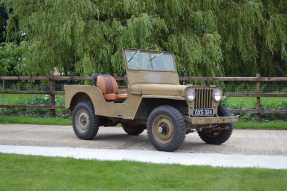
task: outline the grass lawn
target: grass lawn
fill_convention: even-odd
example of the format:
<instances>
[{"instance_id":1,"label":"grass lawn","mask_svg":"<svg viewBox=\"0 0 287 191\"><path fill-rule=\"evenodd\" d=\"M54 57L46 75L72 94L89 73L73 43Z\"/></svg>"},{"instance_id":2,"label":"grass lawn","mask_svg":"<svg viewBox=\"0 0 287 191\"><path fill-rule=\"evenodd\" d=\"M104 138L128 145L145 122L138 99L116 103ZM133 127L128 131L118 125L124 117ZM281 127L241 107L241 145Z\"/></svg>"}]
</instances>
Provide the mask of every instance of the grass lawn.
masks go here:
<instances>
[{"instance_id":1,"label":"grass lawn","mask_svg":"<svg viewBox=\"0 0 287 191\"><path fill-rule=\"evenodd\" d=\"M235 127L238 129L275 129L287 130L287 121L274 120L270 121L264 121L260 122L249 120L250 121L242 120L241 120L235 124Z\"/></svg>"},{"instance_id":2,"label":"grass lawn","mask_svg":"<svg viewBox=\"0 0 287 191\"><path fill-rule=\"evenodd\" d=\"M56 117L58 118L48 117L38 117L20 116L6 116L0 115L0 124L28 124L47 125L71 125L71 118L64 118Z\"/></svg>"},{"instance_id":3,"label":"grass lawn","mask_svg":"<svg viewBox=\"0 0 287 191\"><path fill-rule=\"evenodd\" d=\"M247 109L256 108L256 98L254 97L227 97L225 101L226 105L230 108L236 108L234 109L243 108ZM270 109L274 109L283 108L281 109L287 108L287 98L283 97L264 97L260 99L262 100L261 101L263 108Z\"/></svg>"},{"instance_id":4,"label":"grass lawn","mask_svg":"<svg viewBox=\"0 0 287 191\"><path fill-rule=\"evenodd\" d=\"M49 95L42 95L34 94L36 95L30 94L0 94L0 104L41 104L48 103L50 102L50 98ZM63 105L64 100L63 95L57 95L56 98L56 104L59 105Z\"/></svg>"},{"instance_id":5,"label":"grass lawn","mask_svg":"<svg viewBox=\"0 0 287 191\"><path fill-rule=\"evenodd\" d=\"M0 104L17 104L21 103L24 104L28 102L29 102L29 100L37 98L45 99L46 97L47 99L49 98L48 95L38 95L22 94L0 94Z\"/></svg>"},{"instance_id":6,"label":"grass lawn","mask_svg":"<svg viewBox=\"0 0 287 191\"><path fill-rule=\"evenodd\" d=\"M66 190L71 191L87 191L91 190L102 191L117 191L122 190L141 191L146 191L150 190L155 191L165 190L163 191L185 190L240 191L270 191L282 191L287 189L287 170L249 169L239 169L217 168L193 166L163 165L148 164L132 162L114 162L90 161L69 159L51 158L10 155L6 155L0 154L0 190L7 190L11 191L18 190L25 191L44 190L62 191Z\"/></svg>"}]
</instances>

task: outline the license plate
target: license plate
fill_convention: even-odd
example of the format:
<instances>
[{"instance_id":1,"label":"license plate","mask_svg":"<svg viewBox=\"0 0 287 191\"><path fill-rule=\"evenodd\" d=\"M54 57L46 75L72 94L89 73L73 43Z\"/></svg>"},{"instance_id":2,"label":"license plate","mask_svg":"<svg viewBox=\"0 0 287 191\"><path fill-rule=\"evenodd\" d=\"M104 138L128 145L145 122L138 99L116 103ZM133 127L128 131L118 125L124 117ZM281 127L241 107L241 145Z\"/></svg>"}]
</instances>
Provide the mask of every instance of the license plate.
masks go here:
<instances>
[{"instance_id":1,"label":"license plate","mask_svg":"<svg viewBox=\"0 0 287 191\"><path fill-rule=\"evenodd\" d=\"M194 109L193 112L193 116L213 116L214 112L213 113L213 109L209 108L203 108L201 109Z\"/></svg>"}]
</instances>

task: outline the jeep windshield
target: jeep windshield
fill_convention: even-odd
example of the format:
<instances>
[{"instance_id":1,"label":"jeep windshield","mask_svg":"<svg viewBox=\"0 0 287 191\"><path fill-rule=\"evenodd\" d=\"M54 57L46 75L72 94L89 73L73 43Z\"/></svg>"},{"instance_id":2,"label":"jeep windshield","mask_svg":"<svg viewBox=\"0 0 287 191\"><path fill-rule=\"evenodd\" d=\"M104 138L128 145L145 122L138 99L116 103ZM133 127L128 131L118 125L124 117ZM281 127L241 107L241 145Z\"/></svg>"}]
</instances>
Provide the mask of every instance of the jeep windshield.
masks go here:
<instances>
[{"instance_id":1,"label":"jeep windshield","mask_svg":"<svg viewBox=\"0 0 287 191\"><path fill-rule=\"evenodd\" d=\"M147 52L136 50L126 50L125 53L126 58L128 66L128 69L133 70L138 70L159 71L168 71L175 72L176 70L176 66L173 55L168 53L161 53Z\"/></svg>"}]
</instances>

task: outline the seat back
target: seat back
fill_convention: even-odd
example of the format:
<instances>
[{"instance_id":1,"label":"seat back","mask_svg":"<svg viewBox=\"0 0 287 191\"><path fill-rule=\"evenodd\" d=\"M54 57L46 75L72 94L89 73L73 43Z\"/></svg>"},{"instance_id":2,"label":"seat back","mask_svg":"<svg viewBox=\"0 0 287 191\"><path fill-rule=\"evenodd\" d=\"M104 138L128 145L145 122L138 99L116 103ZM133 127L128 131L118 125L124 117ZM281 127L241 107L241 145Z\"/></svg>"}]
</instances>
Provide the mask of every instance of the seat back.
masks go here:
<instances>
[{"instance_id":1,"label":"seat back","mask_svg":"<svg viewBox=\"0 0 287 191\"><path fill-rule=\"evenodd\" d=\"M96 83L95 85L101 90L104 95L109 94L117 94L119 90L118 85L116 80L113 76L109 75L98 75L96 79Z\"/></svg>"}]
</instances>

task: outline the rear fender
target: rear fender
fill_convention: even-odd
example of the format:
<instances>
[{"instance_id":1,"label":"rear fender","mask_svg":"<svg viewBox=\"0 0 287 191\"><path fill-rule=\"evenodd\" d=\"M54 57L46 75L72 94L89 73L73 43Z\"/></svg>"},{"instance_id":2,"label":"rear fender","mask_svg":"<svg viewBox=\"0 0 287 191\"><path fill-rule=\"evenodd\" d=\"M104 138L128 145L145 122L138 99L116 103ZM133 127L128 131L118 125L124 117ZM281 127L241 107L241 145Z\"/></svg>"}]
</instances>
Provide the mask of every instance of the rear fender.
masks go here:
<instances>
[{"instance_id":1,"label":"rear fender","mask_svg":"<svg viewBox=\"0 0 287 191\"><path fill-rule=\"evenodd\" d=\"M65 86L65 107L68 109L72 110L79 101L88 101L92 104L94 108L97 108L98 103L101 102L105 102L105 100L101 92L96 86L77 85L73 85L71 86Z\"/></svg>"}]
</instances>

